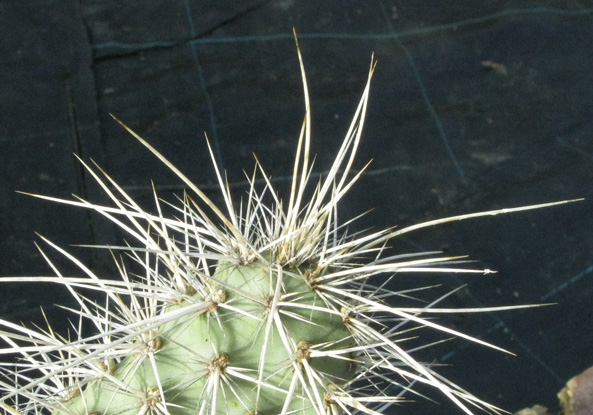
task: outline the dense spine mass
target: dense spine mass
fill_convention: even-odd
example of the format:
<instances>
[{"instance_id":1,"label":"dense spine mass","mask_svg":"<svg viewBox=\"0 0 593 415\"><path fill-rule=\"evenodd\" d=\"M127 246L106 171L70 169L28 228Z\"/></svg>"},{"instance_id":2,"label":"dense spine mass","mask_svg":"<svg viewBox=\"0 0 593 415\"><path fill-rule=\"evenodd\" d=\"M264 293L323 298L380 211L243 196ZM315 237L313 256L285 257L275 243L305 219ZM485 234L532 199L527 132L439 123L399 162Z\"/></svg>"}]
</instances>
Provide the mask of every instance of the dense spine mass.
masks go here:
<instances>
[{"instance_id":1,"label":"dense spine mass","mask_svg":"<svg viewBox=\"0 0 593 415\"><path fill-rule=\"evenodd\" d=\"M98 275L60 247L43 238L45 242L79 267L79 275L65 277L42 250L56 277L2 278L2 282L51 282L64 285L78 304L73 336L62 336L51 329L39 330L0 320L0 338L6 343L0 354L19 359L0 364L0 405L7 415L98 415L167 414L176 415L301 415L382 414L417 384L431 385L469 414L471 406L498 413L498 408L482 401L436 373L432 366L415 360L413 350L406 350L407 341L425 327L496 348L479 340L437 324L434 314L461 311L437 307L442 297L415 307L401 306L398 300L411 298L426 287L398 292L386 287L395 274L425 272L491 272L450 267L461 262L461 257L447 257L432 253L388 253L387 242L404 233L450 221L531 208L538 206L470 214L433 221L400 229L348 235L336 220L338 203L363 172L351 173L363 126L374 61L363 94L345 138L327 175L310 188L310 107L306 78L299 50L306 111L298 143L289 200L285 205L258 162L246 198L236 205L228 186L214 163L224 203L220 209L178 169L134 132L123 126L164 163L182 180L194 197L184 194L177 204L166 204L175 214L166 216L155 193L156 214L145 211L113 180L97 166L84 165L114 203L108 207L81 200L64 200L43 196L38 197L93 210L117 225L128 235L125 246L107 246L115 255L120 275L113 280ZM97 303L81 293L91 291L104 293L104 301ZM263 189L255 189L258 175L265 179ZM83 321L94 329L88 334ZM462 312L477 312L485 309L466 309Z\"/></svg>"}]
</instances>

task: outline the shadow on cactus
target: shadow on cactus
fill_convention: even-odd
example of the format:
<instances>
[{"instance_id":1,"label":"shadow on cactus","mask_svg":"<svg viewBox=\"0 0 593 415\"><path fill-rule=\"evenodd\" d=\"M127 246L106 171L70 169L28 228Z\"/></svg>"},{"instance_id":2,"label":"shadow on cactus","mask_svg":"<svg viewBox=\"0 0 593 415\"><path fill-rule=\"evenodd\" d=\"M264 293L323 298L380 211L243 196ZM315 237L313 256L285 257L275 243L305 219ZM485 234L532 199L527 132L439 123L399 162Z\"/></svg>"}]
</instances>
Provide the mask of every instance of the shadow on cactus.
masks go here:
<instances>
[{"instance_id":1,"label":"shadow on cactus","mask_svg":"<svg viewBox=\"0 0 593 415\"><path fill-rule=\"evenodd\" d=\"M493 311L489 309L439 309L440 298L416 308L398 307L398 299L413 296L415 292L392 292L385 285L397 273L491 272L451 267L461 262L461 258L431 254L391 254L386 245L392 238L417 229L451 221L551 205L542 205L477 213L427 222L398 230L350 235L336 221L338 203L362 174L351 171L363 129L371 78L376 63L372 59L368 79L348 132L327 175L313 184L310 152L311 134L310 105L303 61L298 50L305 101L305 117L299 137L288 204L284 203L258 162L251 178L247 197L237 205L219 169L214 165L225 204L220 208L150 144L121 124L179 177L193 194L180 197L174 217L165 217L155 193L157 215L147 213L98 166L83 165L112 200L113 206L103 206L83 201L38 197L96 211L125 231L131 245L103 247L126 255L116 261L120 274L119 279L103 279L64 250L42 237L46 243L80 267L80 276L64 277L45 254L57 277L6 277L2 281L52 282L66 286L79 306L73 313L82 321L90 322L94 329L89 335L80 328L71 340L50 329L36 330L1 320L0 336L6 344L1 354L21 356L15 363L0 364L3 412L14 415L43 413L56 415L243 414L378 414L400 401L419 384L431 385L469 414L475 408L497 413L501 410L479 399L439 375L431 365L416 361L404 342L420 328L429 328L490 347L498 348L438 324L431 318L439 313ZM105 293L101 305L79 292L88 289ZM129 260L142 268L142 276L128 274ZM264 178L263 189L256 189L256 178Z\"/></svg>"}]
</instances>

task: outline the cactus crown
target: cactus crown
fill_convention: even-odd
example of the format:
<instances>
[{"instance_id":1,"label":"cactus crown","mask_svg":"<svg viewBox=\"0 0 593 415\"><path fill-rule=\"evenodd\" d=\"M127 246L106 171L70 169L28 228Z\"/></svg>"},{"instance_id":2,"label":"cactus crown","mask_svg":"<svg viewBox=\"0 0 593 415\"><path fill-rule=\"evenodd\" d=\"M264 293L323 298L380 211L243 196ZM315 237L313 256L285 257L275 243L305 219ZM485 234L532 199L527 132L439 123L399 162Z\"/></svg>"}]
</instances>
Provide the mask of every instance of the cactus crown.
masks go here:
<instances>
[{"instance_id":1,"label":"cactus crown","mask_svg":"<svg viewBox=\"0 0 593 415\"><path fill-rule=\"evenodd\" d=\"M178 201L175 217L165 217L155 192L156 214L146 212L100 167L83 164L113 202L113 206L102 206L82 200L65 200L44 196L37 197L94 210L121 228L134 243L124 246L99 247L125 253L126 260L115 259L121 276L116 279L101 278L66 251L42 237L45 242L79 267L81 276L63 276L47 255L43 254L57 276L6 278L2 281L49 281L66 286L80 307L72 312L95 328L88 335L79 323L74 339L62 336L51 329L35 330L2 320L0 336L6 344L0 353L19 359L0 365L1 408L12 415L50 413L54 415L185 414L381 414L417 383L434 386L468 414L471 406L498 413L499 409L477 398L437 374L429 364L419 363L404 345L411 332L426 327L492 347L482 341L441 326L424 316L452 310L435 307L441 298L417 308L398 307L396 300L411 292L393 292L385 287L395 274L421 272L490 272L447 267L446 263L459 263L461 258L426 254L386 255L386 242L401 234L440 223L502 212L492 211L437 220L397 230L390 229L367 234L348 235L336 219L337 205L363 172L351 173L360 140L375 62L372 58L368 79L352 121L329 172L305 195L312 175L310 157L311 129L309 97L303 62L297 43L305 101L305 115L298 142L290 195L286 206L257 161L247 196L237 207L219 169L213 163L225 204L221 210L178 169L137 134L121 124L184 182L194 196L185 194ZM84 296L80 289L104 292L103 304ZM143 271L139 276L128 271L130 260ZM265 181L264 189L258 190L255 183L259 174Z\"/></svg>"}]
</instances>

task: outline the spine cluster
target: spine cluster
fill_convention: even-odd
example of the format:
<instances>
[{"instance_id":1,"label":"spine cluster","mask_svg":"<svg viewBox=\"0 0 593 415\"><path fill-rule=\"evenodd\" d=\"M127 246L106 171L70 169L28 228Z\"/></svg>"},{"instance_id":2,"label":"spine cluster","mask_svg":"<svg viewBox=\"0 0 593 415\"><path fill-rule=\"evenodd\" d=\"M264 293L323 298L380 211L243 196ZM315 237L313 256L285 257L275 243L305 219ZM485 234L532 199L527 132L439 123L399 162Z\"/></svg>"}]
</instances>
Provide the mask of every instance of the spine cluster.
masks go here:
<instances>
[{"instance_id":1,"label":"spine cluster","mask_svg":"<svg viewBox=\"0 0 593 415\"><path fill-rule=\"evenodd\" d=\"M47 245L76 264L80 273L65 277L42 250L56 276L4 278L0 282L49 282L65 286L78 306L70 311L79 319L70 335L56 333L52 328L34 329L0 319L3 361L0 365L0 406L5 414L18 415L205 415L321 415L390 413L388 408L420 384L432 386L470 415L472 407L498 413L498 409L443 378L429 365L415 359L415 351L426 346L407 349L408 340L427 329L497 348L438 324L433 317L453 310L438 307L443 296L411 308L408 300L428 287L402 291L390 289L407 273L490 272L457 267L464 259L429 253L390 253L386 244L400 235L440 223L544 206L535 206L463 215L424 223L405 228L350 235L336 219L337 206L362 173L351 174L363 127L374 60L357 110L329 172L319 182L309 185L311 172L310 154L311 134L310 105L303 63L299 52L306 111L297 147L291 189L287 203L281 198L258 162L247 195L237 204L214 162L224 204L217 207L197 186L141 137L121 124L181 179L189 191L175 204L166 204L175 214L167 216L155 192L155 213L146 212L101 168L82 163L113 202L108 207L81 200L63 200L45 196L35 196L95 211L117 225L127 236L125 245L94 247L112 250L120 274L115 278L95 273L65 250L42 237ZM84 294L90 291L104 296L101 302ZM259 177L264 178L263 190L254 186Z\"/></svg>"}]
</instances>

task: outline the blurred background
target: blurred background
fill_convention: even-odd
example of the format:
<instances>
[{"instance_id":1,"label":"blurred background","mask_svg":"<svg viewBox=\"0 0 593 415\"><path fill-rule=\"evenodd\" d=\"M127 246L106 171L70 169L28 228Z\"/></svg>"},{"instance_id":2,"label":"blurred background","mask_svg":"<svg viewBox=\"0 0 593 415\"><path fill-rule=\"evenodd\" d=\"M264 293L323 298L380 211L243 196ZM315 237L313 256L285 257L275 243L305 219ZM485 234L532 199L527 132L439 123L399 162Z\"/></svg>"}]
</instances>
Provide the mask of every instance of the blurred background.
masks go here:
<instances>
[{"instance_id":1,"label":"blurred background","mask_svg":"<svg viewBox=\"0 0 593 415\"><path fill-rule=\"evenodd\" d=\"M349 227L351 232L407 225L456 214L585 197L587 201L540 210L483 218L422 230L392 242L394 252L442 251L452 255L469 255L475 266L499 271L489 275L406 275L397 277L392 288L442 284L430 299L461 285L466 286L446 301L448 306L467 307L557 302L551 307L476 315L461 313L438 321L514 352L515 357L457 340L424 350L419 358L442 366L439 372L483 399L512 412L539 403L558 411L556 394L568 379L593 364L593 28L592 1L300 1L295 0L202 2L189 0L117 1L19 0L0 3L0 276L53 274L34 244L36 240L66 276L79 274L74 265L52 252L35 231L76 255L95 272L108 278L115 273L110 255L70 245L120 243L123 236L109 223L84 211L19 194L15 190L67 198L75 194L101 204L108 201L74 156L96 161L146 208L154 210L151 180L162 198L171 201L185 189L176 178L110 117L111 112L156 147L215 200L221 202L204 138L207 132L220 167L226 170L237 199L247 190L243 170L252 172L254 152L281 189L289 176L305 107L292 29L297 29L309 81L312 109L315 171L323 174L337 151L364 88L372 53L378 61L357 168L374 161L340 209L341 220L372 210ZM38 321L40 308L60 316L54 304L75 305L60 286L0 285L0 317L16 321ZM460 413L442 395L431 393L432 402L420 399L393 409L397 414Z\"/></svg>"}]
</instances>

